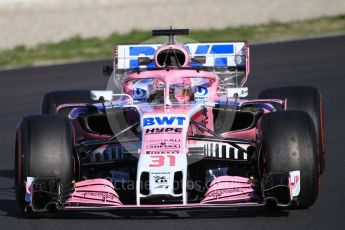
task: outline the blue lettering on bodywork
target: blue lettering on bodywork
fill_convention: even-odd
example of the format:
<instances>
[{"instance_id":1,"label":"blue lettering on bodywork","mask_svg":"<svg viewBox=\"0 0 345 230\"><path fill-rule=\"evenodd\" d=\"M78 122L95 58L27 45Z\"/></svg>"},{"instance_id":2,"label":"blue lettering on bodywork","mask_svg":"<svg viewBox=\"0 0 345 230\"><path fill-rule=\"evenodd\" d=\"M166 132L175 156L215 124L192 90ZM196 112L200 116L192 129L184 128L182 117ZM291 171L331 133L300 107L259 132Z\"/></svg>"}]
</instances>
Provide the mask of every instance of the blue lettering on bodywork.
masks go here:
<instances>
[{"instance_id":1,"label":"blue lettering on bodywork","mask_svg":"<svg viewBox=\"0 0 345 230\"><path fill-rule=\"evenodd\" d=\"M200 86L197 86L196 88L196 92L195 92L197 96L204 96L208 94L208 88Z\"/></svg>"},{"instance_id":2,"label":"blue lettering on bodywork","mask_svg":"<svg viewBox=\"0 0 345 230\"><path fill-rule=\"evenodd\" d=\"M155 49L153 47L147 46L132 46L134 47L129 47L129 56L140 56L141 54L147 56L154 55Z\"/></svg>"},{"instance_id":3,"label":"blue lettering on bodywork","mask_svg":"<svg viewBox=\"0 0 345 230\"><path fill-rule=\"evenodd\" d=\"M191 47L191 43L186 45L187 50L191 53L191 56L202 55L218 55L214 59L214 66L220 67L227 66L227 56L234 54L234 44L198 44L193 54ZM129 46L129 57L149 56L153 56L155 52L158 47L148 46ZM140 68L139 67L137 58L129 60L129 67L132 69ZM156 66L152 60L147 66L147 68L155 68ZM202 66L200 64L192 62L191 65L194 67Z\"/></svg>"},{"instance_id":4,"label":"blue lettering on bodywork","mask_svg":"<svg viewBox=\"0 0 345 230\"><path fill-rule=\"evenodd\" d=\"M179 125L183 125L183 124L186 119L185 117L177 117L173 116L171 117L148 117L143 119L143 126L146 127L144 126L161 125L173 125L174 122L176 122L178 126Z\"/></svg>"}]
</instances>

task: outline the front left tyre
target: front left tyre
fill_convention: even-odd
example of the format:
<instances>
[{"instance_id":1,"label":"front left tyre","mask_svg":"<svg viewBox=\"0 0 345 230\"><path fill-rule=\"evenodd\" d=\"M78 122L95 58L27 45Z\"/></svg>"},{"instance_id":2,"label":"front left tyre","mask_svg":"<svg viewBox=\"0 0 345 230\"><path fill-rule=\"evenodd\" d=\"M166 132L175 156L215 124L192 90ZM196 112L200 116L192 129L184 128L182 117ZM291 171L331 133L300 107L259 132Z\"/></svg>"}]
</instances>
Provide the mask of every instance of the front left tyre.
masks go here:
<instances>
[{"instance_id":1,"label":"front left tyre","mask_svg":"<svg viewBox=\"0 0 345 230\"><path fill-rule=\"evenodd\" d=\"M74 177L73 174L73 133L72 128L67 118L61 116L47 115L36 115L32 116L24 117L18 126L16 134L15 161L15 192L17 204L23 211L28 203L25 201L26 187L26 183L27 177L53 177L59 180L63 187L68 187L72 182Z\"/></svg>"}]
</instances>

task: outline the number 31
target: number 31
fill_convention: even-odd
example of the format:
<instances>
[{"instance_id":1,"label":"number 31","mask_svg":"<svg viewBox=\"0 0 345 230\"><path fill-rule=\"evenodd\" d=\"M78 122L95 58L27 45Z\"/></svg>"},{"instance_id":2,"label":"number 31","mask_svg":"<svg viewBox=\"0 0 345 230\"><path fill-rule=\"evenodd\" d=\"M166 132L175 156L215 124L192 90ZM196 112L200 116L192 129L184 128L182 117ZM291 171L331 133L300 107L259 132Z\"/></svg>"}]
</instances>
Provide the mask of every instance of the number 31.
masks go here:
<instances>
[{"instance_id":1,"label":"number 31","mask_svg":"<svg viewBox=\"0 0 345 230\"><path fill-rule=\"evenodd\" d=\"M158 167L165 166L165 165L168 160L169 166L175 166L175 156L173 155L158 155L156 156L150 156L151 160L151 164L150 162L149 167ZM166 162L166 158L168 158L167 160Z\"/></svg>"}]
</instances>

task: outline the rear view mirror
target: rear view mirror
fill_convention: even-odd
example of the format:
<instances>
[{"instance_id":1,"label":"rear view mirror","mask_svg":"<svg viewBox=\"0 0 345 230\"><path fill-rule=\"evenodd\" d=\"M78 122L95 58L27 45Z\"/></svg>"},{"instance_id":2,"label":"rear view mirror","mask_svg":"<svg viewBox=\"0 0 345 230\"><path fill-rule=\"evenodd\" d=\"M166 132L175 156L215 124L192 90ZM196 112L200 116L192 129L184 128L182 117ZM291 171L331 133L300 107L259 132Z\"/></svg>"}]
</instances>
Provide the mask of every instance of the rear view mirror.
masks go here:
<instances>
[{"instance_id":1,"label":"rear view mirror","mask_svg":"<svg viewBox=\"0 0 345 230\"><path fill-rule=\"evenodd\" d=\"M248 96L248 87L241 87L239 88L226 88L226 94L228 98L234 98L241 97L239 98L246 97Z\"/></svg>"},{"instance_id":2,"label":"rear view mirror","mask_svg":"<svg viewBox=\"0 0 345 230\"><path fill-rule=\"evenodd\" d=\"M111 66L103 66L103 75L106 76L111 76L111 75L113 71L113 67Z\"/></svg>"},{"instance_id":3,"label":"rear view mirror","mask_svg":"<svg viewBox=\"0 0 345 230\"><path fill-rule=\"evenodd\" d=\"M192 58L192 61L197 63L200 64L205 64L206 62L206 56L196 56Z\"/></svg>"},{"instance_id":4,"label":"rear view mirror","mask_svg":"<svg viewBox=\"0 0 345 230\"><path fill-rule=\"evenodd\" d=\"M103 90L105 91L99 90L91 90L90 93L91 99L95 101L111 101L113 97L113 92L110 90Z\"/></svg>"}]
</instances>

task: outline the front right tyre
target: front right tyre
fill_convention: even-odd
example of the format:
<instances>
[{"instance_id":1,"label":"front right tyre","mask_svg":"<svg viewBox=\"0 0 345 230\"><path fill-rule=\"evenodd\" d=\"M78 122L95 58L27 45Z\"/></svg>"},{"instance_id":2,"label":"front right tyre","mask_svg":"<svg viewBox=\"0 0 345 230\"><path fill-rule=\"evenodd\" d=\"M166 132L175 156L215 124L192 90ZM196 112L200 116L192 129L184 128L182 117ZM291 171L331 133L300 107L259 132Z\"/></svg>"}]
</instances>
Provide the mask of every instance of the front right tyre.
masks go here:
<instances>
[{"instance_id":1,"label":"front right tyre","mask_svg":"<svg viewBox=\"0 0 345 230\"><path fill-rule=\"evenodd\" d=\"M312 119L315 127L319 155L320 169L320 174L322 174L325 169L326 165L325 160L325 144L324 135L323 112L323 107L322 98L320 92L316 88L308 86L292 86L288 87L282 87L272 88L266 89L259 94L259 99L279 99L283 100L287 99L287 110L297 110L304 111L308 113Z\"/></svg>"},{"instance_id":2,"label":"front right tyre","mask_svg":"<svg viewBox=\"0 0 345 230\"><path fill-rule=\"evenodd\" d=\"M268 113L263 115L261 122L263 146L262 153L264 168L264 173L277 172L283 172L288 173L292 171L300 171L300 192L297 197L297 208L307 208L313 204L317 198L319 185L318 163L318 158L317 145L315 127L311 118L308 113L301 111L278 111L276 112ZM291 208L296 207L296 206L291 206Z\"/></svg>"}]
</instances>

